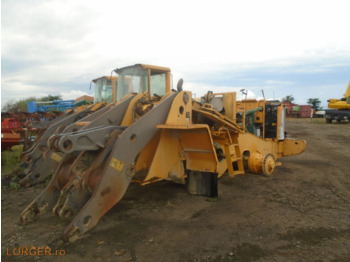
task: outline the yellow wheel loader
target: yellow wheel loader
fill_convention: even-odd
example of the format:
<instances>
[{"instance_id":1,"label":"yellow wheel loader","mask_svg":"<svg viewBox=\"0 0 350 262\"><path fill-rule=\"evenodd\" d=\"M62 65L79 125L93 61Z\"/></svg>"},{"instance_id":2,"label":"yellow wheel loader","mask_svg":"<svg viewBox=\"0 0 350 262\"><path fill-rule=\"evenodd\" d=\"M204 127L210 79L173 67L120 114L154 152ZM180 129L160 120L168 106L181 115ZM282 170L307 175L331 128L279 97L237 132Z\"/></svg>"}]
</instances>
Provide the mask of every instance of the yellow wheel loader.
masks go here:
<instances>
[{"instance_id":1,"label":"yellow wheel loader","mask_svg":"<svg viewBox=\"0 0 350 262\"><path fill-rule=\"evenodd\" d=\"M101 217L122 198L131 182L136 182L145 185L165 179L184 184L189 193L216 197L218 193L218 179L226 173L232 177L245 174L245 167L252 173L272 174L281 157L299 154L304 151L306 142L302 140L293 140L285 138L284 122L285 112L283 105L279 102L248 100L236 101L236 92L216 93L209 92L199 101L193 101L191 92L182 90L183 80L179 80L176 91L171 86L171 72L169 68L140 64L114 70L118 75L118 86L116 94L117 103L95 118L77 122L74 126L84 126L79 129L53 135L48 141L48 146L51 150L51 158L58 163L52 180L45 190L21 213L21 221L27 223L44 212L49 211L62 218L72 220L63 233L63 239L72 242L81 237L86 232L96 226Z\"/></svg>"}]
</instances>

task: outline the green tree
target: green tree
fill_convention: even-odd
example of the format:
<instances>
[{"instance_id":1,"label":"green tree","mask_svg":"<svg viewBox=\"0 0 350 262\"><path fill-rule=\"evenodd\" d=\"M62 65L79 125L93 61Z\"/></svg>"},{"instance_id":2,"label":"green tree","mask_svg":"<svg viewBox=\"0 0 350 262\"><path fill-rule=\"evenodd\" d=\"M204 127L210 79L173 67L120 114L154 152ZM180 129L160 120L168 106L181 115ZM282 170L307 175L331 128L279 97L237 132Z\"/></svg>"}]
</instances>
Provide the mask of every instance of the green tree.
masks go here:
<instances>
[{"instance_id":1,"label":"green tree","mask_svg":"<svg viewBox=\"0 0 350 262\"><path fill-rule=\"evenodd\" d=\"M62 99L61 95L51 96L53 95L47 95L49 96L42 97L35 101L44 101L42 102L49 101L53 101L62 100Z\"/></svg>"},{"instance_id":2,"label":"green tree","mask_svg":"<svg viewBox=\"0 0 350 262\"><path fill-rule=\"evenodd\" d=\"M2 111L5 112L27 112L27 102L34 101L43 102L47 101L51 101L62 100L62 97L59 95L55 96L49 95L39 98L34 97L30 97L23 99L17 100L19 101L13 100L7 101L2 107Z\"/></svg>"},{"instance_id":3,"label":"green tree","mask_svg":"<svg viewBox=\"0 0 350 262\"><path fill-rule=\"evenodd\" d=\"M307 103L311 105L311 108L316 110L320 110L320 106L321 102L320 99L316 98L309 98L307 102Z\"/></svg>"},{"instance_id":4,"label":"green tree","mask_svg":"<svg viewBox=\"0 0 350 262\"><path fill-rule=\"evenodd\" d=\"M31 101L35 101L38 100L34 97L28 97L28 98L17 100L19 101L13 100L7 101L2 107L2 111L5 112L26 112L27 110L27 102Z\"/></svg>"},{"instance_id":5,"label":"green tree","mask_svg":"<svg viewBox=\"0 0 350 262\"><path fill-rule=\"evenodd\" d=\"M5 112L9 112L13 111L13 110L15 107L17 103L15 100L10 100L6 102L2 107L1 111Z\"/></svg>"},{"instance_id":6,"label":"green tree","mask_svg":"<svg viewBox=\"0 0 350 262\"><path fill-rule=\"evenodd\" d=\"M282 98L282 102L288 102L293 103L295 99L294 98L292 95L287 95L286 97Z\"/></svg>"}]
</instances>

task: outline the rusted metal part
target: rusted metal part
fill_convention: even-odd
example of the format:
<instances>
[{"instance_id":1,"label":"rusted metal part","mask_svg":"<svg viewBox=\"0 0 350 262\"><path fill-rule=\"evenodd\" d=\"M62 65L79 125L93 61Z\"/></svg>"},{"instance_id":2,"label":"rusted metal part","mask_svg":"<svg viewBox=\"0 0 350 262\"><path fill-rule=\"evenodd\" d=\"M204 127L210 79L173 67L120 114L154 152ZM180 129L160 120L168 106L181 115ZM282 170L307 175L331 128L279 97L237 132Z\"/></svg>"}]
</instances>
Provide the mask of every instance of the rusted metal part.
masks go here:
<instances>
[{"instance_id":1,"label":"rusted metal part","mask_svg":"<svg viewBox=\"0 0 350 262\"><path fill-rule=\"evenodd\" d=\"M26 208L22 213L20 217L21 222L23 223L27 223L36 219L37 219L40 214L46 210L51 209L55 204L60 194L59 186L56 179L52 179L51 182L43 192L29 205Z\"/></svg>"},{"instance_id":2,"label":"rusted metal part","mask_svg":"<svg viewBox=\"0 0 350 262\"><path fill-rule=\"evenodd\" d=\"M67 219L72 216L76 214L84 205L87 202L99 181L100 180L103 167L103 163L105 163L111 151L120 132L120 130L115 130L112 135L110 139L103 150L97 154L92 163L88 168L84 165L79 165L83 159L86 152L82 152L75 162L72 165L69 172L69 180L67 183L63 182L61 193L58 203L54 208L53 212L57 215L65 219ZM92 161L87 161L90 163Z\"/></svg>"},{"instance_id":3,"label":"rusted metal part","mask_svg":"<svg viewBox=\"0 0 350 262\"><path fill-rule=\"evenodd\" d=\"M267 154L264 159L263 163L262 168L264 175L268 176L272 175L273 172L276 166L276 162L274 156L271 154Z\"/></svg>"},{"instance_id":4,"label":"rusted metal part","mask_svg":"<svg viewBox=\"0 0 350 262\"><path fill-rule=\"evenodd\" d=\"M112 152L106 162L110 164L104 166L102 174L100 174L100 180L91 197L64 232L63 238L72 242L78 238L87 231L94 227L102 216L122 198L134 174L134 164L136 156L153 137L158 132L157 125L164 123L173 100L177 94L175 93L165 99L122 133L114 145Z\"/></svg>"},{"instance_id":5,"label":"rusted metal part","mask_svg":"<svg viewBox=\"0 0 350 262\"><path fill-rule=\"evenodd\" d=\"M72 242L78 238L87 231L96 225L100 218L112 207L119 201L124 194L134 174L134 166L136 157L145 146L154 136L158 131L157 125L164 124L172 103L177 94L172 94L165 99L155 107L129 127L125 129L117 129L113 131L103 149L96 151L81 151L79 155L65 154L58 167L50 183L44 191L25 209L21 215L21 221L26 222L36 218L46 210L52 210L56 215L66 219L78 212L78 213L63 234L63 238Z\"/></svg>"},{"instance_id":6,"label":"rusted metal part","mask_svg":"<svg viewBox=\"0 0 350 262\"><path fill-rule=\"evenodd\" d=\"M74 163L78 161L83 152L76 156L73 154L68 154L64 156L48 186L44 190L21 214L21 221L25 223L30 221L38 217L42 213L47 210L52 210L56 206L58 201L61 194L61 189L66 185L70 178L70 175L74 166Z\"/></svg>"},{"instance_id":7,"label":"rusted metal part","mask_svg":"<svg viewBox=\"0 0 350 262\"><path fill-rule=\"evenodd\" d=\"M63 153L58 153L47 150L48 151L44 152L42 157L38 159L29 167L27 169L25 172L27 175L20 182L21 186L26 187L31 186L32 184L41 182L45 180L48 176L52 174L63 157Z\"/></svg>"},{"instance_id":8,"label":"rusted metal part","mask_svg":"<svg viewBox=\"0 0 350 262\"><path fill-rule=\"evenodd\" d=\"M91 163L96 156L95 152L88 152L82 151L78 157L70 161L60 165L56 174L59 185L61 190L60 195L56 204L53 209L54 214L63 218L68 219L72 215L86 202L87 198L90 194L84 187L75 192L75 189L81 185L82 180L84 171L88 169ZM72 202L69 206L67 203L73 192L76 196L75 199L80 200L75 204L72 205ZM80 205L77 204L82 202L82 204Z\"/></svg>"},{"instance_id":9,"label":"rusted metal part","mask_svg":"<svg viewBox=\"0 0 350 262\"><path fill-rule=\"evenodd\" d=\"M27 155L27 162L29 165L25 172L26 177L20 182L22 186L28 186L42 181L51 174L57 167L61 161L64 155L62 152L57 152L48 147L48 144L58 151L58 148L54 146L58 144L59 139L62 134L66 134L68 130L74 130L79 128L85 132L88 132L88 128L96 128L101 124L110 125L111 123L117 126L120 125L126 111L133 96L130 96L117 105L106 110L102 116L98 111L93 114L82 119L81 121L89 120L90 124L83 126L78 126L75 122L67 127L63 126L58 127L54 135L48 138L47 135L41 138L33 149ZM108 138L106 133L102 134L100 132L101 138L101 146L103 139L108 139Z\"/></svg>"}]
</instances>

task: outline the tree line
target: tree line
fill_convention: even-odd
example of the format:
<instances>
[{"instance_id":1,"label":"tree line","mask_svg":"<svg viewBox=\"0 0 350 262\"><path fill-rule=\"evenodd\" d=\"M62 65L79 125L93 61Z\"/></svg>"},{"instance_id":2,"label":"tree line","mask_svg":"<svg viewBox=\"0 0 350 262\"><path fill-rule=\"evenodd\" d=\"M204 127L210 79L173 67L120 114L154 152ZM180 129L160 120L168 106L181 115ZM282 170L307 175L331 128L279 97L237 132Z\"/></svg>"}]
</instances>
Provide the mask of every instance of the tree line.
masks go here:
<instances>
[{"instance_id":1,"label":"tree line","mask_svg":"<svg viewBox=\"0 0 350 262\"><path fill-rule=\"evenodd\" d=\"M322 110L322 107L320 107L321 102L319 98L310 98L307 100L307 104L310 104L312 109L318 110ZM292 95L287 95L286 97L282 98L282 102L288 102L293 103L295 99L294 98Z\"/></svg>"},{"instance_id":2,"label":"tree line","mask_svg":"<svg viewBox=\"0 0 350 262\"><path fill-rule=\"evenodd\" d=\"M39 98L35 97L30 97L23 99L17 100L19 101L14 100L10 100L8 101L2 106L1 111L4 112L27 112L27 102L35 101L38 102L44 102L53 101L62 100L62 99L61 95L55 95L57 96L49 95L48 96L44 96Z\"/></svg>"}]
</instances>

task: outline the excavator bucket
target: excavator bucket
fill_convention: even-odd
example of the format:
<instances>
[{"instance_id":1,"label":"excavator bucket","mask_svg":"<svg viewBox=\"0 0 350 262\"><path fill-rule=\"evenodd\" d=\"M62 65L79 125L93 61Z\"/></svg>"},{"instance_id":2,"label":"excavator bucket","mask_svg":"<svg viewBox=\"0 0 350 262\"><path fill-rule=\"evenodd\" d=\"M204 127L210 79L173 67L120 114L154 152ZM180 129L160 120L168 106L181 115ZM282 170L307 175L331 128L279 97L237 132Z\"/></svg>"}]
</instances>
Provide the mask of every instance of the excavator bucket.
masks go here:
<instances>
[{"instance_id":1,"label":"excavator bucket","mask_svg":"<svg viewBox=\"0 0 350 262\"><path fill-rule=\"evenodd\" d=\"M48 140L50 168L55 168L53 176L49 184L42 192L21 214L21 222L26 223L37 218L46 211L51 211L57 216L71 221L63 233L62 239L72 242L82 237L84 233L96 226L102 216L122 199L131 181L144 185L166 179L187 185L188 193L216 197L218 193L218 178L227 173L231 177L245 174L245 166L253 173L263 173L270 176L279 164L276 160L284 156L299 154L305 149L305 141L285 139L284 134L284 110L282 104L263 101L247 101L237 102L235 92L215 94L210 92L200 101L193 101L191 92L182 90L182 79L178 85L177 91L171 88L171 76L169 68L138 64L133 66L117 69L118 77L117 103L110 106L66 127L65 131L51 136Z\"/></svg>"}]
</instances>

